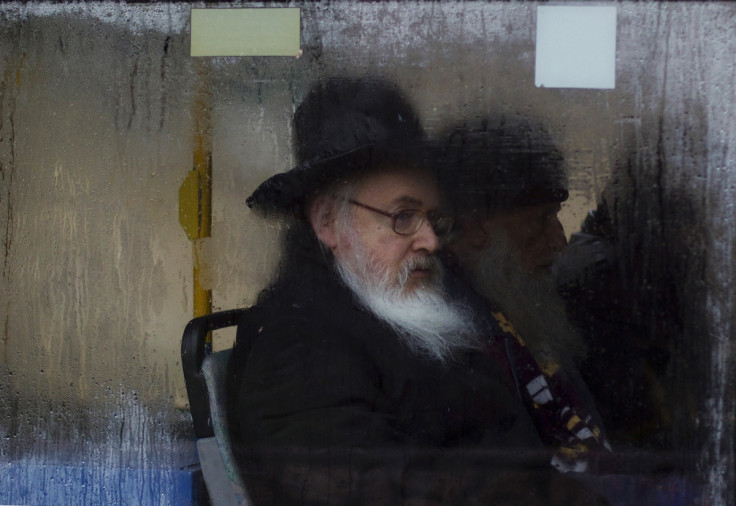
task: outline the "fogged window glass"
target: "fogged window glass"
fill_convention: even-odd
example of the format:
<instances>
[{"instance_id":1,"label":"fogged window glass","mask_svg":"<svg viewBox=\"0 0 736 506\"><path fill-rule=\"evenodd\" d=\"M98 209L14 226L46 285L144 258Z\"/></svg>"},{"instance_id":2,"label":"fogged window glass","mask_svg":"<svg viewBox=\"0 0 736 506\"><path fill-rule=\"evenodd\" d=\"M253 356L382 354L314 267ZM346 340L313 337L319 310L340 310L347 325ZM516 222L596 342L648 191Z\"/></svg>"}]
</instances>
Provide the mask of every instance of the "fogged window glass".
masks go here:
<instances>
[{"instance_id":1,"label":"fogged window glass","mask_svg":"<svg viewBox=\"0 0 736 506\"><path fill-rule=\"evenodd\" d=\"M381 348L351 346L316 367L314 346L292 354L280 365L318 371L326 389L351 384L362 370L375 394L370 428L361 414L351 429L375 435L388 419L387 449L411 454L413 466L378 459L375 468L397 465L403 497L446 497L449 489L471 497L480 471L511 458L515 451L483 443L478 422L500 398L514 421L526 417L547 463L565 436L544 429L534 411L541 401L527 386L538 375L590 418L588 427L612 452L572 481L616 504L651 503L665 489L663 503L731 504L734 483L733 252L734 211L734 7L727 3L603 2L615 10L615 86L609 89L536 86L537 3L346 2L300 3L299 52L291 56L190 56L191 5L176 2L152 4L7 4L0 7L0 228L3 288L0 293L0 421L3 503L106 502L179 503L203 498L195 468L199 461L180 351L183 328L194 315L273 303L272 291L281 290L318 316L289 327L343 336L365 321L382 329ZM324 195L362 241L358 219L399 238L454 229L419 249L436 260L446 298L467 303L458 332L491 327L510 339L495 355L458 338L458 350L478 359L451 359L392 337L413 332L389 325L340 274L338 259L352 260L314 225ZM245 201L267 179L295 168L320 171L335 160L354 173L292 179L277 191L300 193L287 213L251 209ZM335 77L383 83L371 93L324 99L299 133L295 118L316 84ZM364 191L377 177L399 169L412 192L421 187L423 199L396 207L379 200L389 193ZM269 385L253 377L253 398L287 420L280 398L256 395L284 384L288 401L301 398L288 373L280 378L262 362ZM448 387L439 372L413 390L401 390L396 374L435 360L437 369L476 374ZM402 100L387 108L417 129L409 135L372 108L385 85ZM214 332L213 350L228 349L247 331L246 324ZM437 452L440 448L469 466L441 476ZM366 467L338 479L370 487L390 474L372 478ZM317 255L325 273L311 276L293 256ZM338 127L330 109L356 110L361 120ZM396 251L378 234L370 244L390 264ZM420 286L434 267L416 264L406 274ZM444 442L421 438L450 428L456 431ZM364 319L343 318L350 302ZM480 390L497 393L482 401L469 394ZM481 453L475 466L464 460L470 450ZM416 392L413 406L397 392ZM485 363L499 378L492 389ZM310 460L287 454L288 465ZM256 493L269 498L270 481ZM317 412L295 403L288 410ZM392 134L376 141L381 128Z\"/></svg>"}]
</instances>

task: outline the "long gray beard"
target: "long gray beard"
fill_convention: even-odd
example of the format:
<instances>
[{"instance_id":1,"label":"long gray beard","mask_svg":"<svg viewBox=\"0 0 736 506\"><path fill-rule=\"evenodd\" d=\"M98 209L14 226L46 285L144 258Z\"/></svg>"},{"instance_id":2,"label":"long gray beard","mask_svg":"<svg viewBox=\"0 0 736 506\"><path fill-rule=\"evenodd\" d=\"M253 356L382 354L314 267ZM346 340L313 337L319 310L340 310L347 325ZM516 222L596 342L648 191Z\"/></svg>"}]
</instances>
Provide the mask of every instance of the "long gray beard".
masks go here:
<instances>
[{"instance_id":1,"label":"long gray beard","mask_svg":"<svg viewBox=\"0 0 736 506\"><path fill-rule=\"evenodd\" d=\"M357 267L336 261L336 268L342 280L355 294L362 304L397 333L412 352L421 356L427 356L444 362L451 358L456 351L476 347L479 333L471 309L460 303L448 300L442 287L440 262L434 257L417 257L403 265L397 279L391 279L387 272L382 272L375 261L358 251ZM411 271L418 267L432 269L432 275L410 293L403 293Z\"/></svg>"},{"instance_id":2,"label":"long gray beard","mask_svg":"<svg viewBox=\"0 0 736 506\"><path fill-rule=\"evenodd\" d=\"M472 273L474 288L498 307L509 320L519 333L534 357L543 366L553 361L566 363L571 358L579 365L586 353L585 346L578 332L568 321L563 301L556 291L551 275L529 273L522 268L503 237L495 237L493 245L484 251Z\"/></svg>"}]
</instances>

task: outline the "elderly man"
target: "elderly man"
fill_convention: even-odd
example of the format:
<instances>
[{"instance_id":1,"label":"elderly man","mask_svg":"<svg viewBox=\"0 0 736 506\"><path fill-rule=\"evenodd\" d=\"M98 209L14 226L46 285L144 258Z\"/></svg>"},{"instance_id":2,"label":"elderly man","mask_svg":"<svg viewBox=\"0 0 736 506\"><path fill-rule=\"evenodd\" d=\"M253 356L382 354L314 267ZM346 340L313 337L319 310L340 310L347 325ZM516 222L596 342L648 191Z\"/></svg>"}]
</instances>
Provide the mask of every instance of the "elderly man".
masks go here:
<instances>
[{"instance_id":1,"label":"elderly man","mask_svg":"<svg viewBox=\"0 0 736 506\"><path fill-rule=\"evenodd\" d=\"M443 502L517 503L523 496L529 504L544 504L588 496L577 487L537 467L542 444L515 386L502 350L483 340L492 331L490 323L475 312L471 301L449 296L436 255L440 237L451 225L442 208L433 172L427 168L424 137L413 110L394 86L378 80L333 79L317 83L294 113L298 167L265 181L248 200L249 207L266 214L293 217L279 276L240 323L229 369L230 427L243 477L256 504L385 504Z\"/></svg>"},{"instance_id":2,"label":"elderly man","mask_svg":"<svg viewBox=\"0 0 736 506\"><path fill-rule=\"evenodd\" d=\"M556 293L550 270L567 243L558 215L563 201L568 197L567 183L561 156L550 136L528 120L516 120L495 128L470 129L463 127L452 130L446 137L444 147L444 184L457 216L457 224L448 248L454 253L476 289L502 309L540 360L551 351L550 347L563 347L575 354L582 352L576 333L566 320L564 306Z\"/></svg>"},{"instance_id":3,"label":"elderly man","mask_svg":"<svg viewBox=\"0 0 736 506\"><path fill-rule=\"evenodd\" d=\"M578 371L576 361L582 359L585 351L576 329L568 322L563 301L557 293L550 269L567 243L558 215L561 205L568 195L562 157L548 133L528 120L505 121L500 127L475 129L463 127L450 131L443 142L444 184L457 216L457 225L448 246L447 262L485 298L494 312L501 314L529 349L557 394L580 413L589 416L589 428L597 431L601 423L592 398ZM588 464L561 460L555 464L566 470L586 470ZM549 420L537 420L542 434L555 428L549 426ZM606 453L607 443L602 439L592 445Z\"/></svg>"}]
</instances>

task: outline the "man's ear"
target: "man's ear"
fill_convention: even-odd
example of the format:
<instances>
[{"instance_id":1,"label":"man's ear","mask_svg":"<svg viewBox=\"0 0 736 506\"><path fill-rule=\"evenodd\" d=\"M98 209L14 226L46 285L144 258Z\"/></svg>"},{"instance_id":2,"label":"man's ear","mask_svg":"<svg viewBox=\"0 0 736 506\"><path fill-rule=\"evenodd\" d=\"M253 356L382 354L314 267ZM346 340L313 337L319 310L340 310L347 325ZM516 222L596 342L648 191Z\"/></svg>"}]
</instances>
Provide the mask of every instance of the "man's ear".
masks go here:
<instances>
[{"instance_id":1,"label":"man's ear","mask_svg":"<svg viewBox=\"0 0 736 506\"><path fill-rule=\"evenodd\" d=\"M478 252L486 249L491 242L493 229L490 219L485 218L481 215L477 215L465 224L464 240L466 247L473 251Z\"/></svg>"},{"instance_id":2,"label":"man's ear","mask_svg":"<svg viewBox=\"0 0 736 506\"><path fill-rule=\"evenodd\" d=\"M491 243L495 234L497 233L497 224L493 218L487 217L483 219L479 219L478 229L476 232L478 244L479 248L486 249Z\"/></svg>"},{"instance_id":3,"label":"man's ear","mask_svg":"<svg viewBox=\"0 0 736 506\"><path fill-rule=\"evenodd\" d=\"M338 244L338 240L336 214L337 210L335 200L328 196L322 195L315 198L309 207L308 214L310 223L316 235L320 241L334 252Z\"/></svg>"}]
</instances>

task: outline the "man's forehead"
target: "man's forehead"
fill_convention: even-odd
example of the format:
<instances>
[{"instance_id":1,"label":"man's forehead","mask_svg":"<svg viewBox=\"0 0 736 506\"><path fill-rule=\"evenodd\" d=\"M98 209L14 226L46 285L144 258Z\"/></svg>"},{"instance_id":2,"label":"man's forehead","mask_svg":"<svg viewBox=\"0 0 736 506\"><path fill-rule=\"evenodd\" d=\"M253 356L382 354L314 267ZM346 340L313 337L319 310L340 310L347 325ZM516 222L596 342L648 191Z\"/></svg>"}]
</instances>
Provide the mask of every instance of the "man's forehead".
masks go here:
<instances>
[{"instance_id":1,"label":"man's forehead","mask_svg":"<svg viewBox=\"0 0 736 506\"><path fill-rule=\"evenodd\" d=\"M420 199L415 196L405 194L397 197L391 202L392 204L408 206L419 206L425 203Z\"/></svg>"},{"instance_id":2,"label":"man's forehead","mask_svg":"<svg viewBox=\"0 0 736 506\"><path fill-rule=\"evenodd\" d=\"M531 206L531 212L544 213L550 213L554 212L555 213L560 211L562 206L561 202L551 201L553 202L545 202L541 203Z\"/></svg>"}]
</instances>

